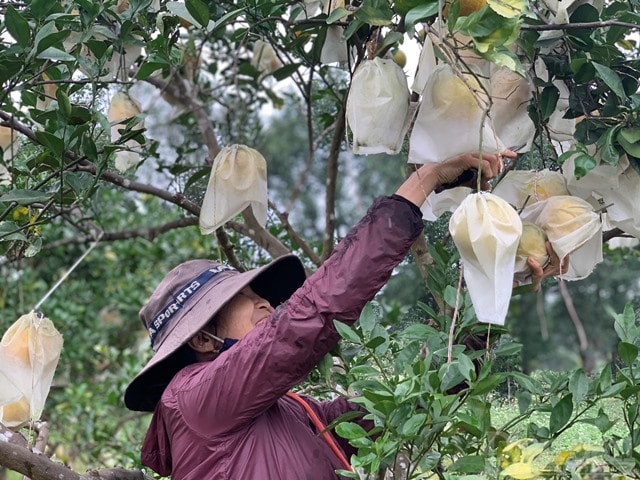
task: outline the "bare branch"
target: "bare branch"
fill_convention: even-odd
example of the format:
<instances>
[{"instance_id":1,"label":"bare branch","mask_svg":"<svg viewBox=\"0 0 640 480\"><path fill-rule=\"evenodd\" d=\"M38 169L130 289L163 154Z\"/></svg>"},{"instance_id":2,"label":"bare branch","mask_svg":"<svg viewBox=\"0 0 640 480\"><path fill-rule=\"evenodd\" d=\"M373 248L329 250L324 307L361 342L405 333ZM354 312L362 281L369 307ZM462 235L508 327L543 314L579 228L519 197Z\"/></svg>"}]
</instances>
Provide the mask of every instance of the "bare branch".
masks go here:
<instances>
[{"instance_id":1,"label":"bare branch","mask_svg":"<svg viewBox=\"0 0 640 480\"><path fill-rule=\"evenodd\" d=\"M640 25L614 20L595 22L580 22L564 24L529 25L524 23L520 28L523 30L537 31L558 30L589 29L613 26L618 26L633 29L640 29Z\"/></svg>"},{"instance_id":2,"label":"bare branch","mask_svg":"<svg viewBox=\"0 0 640 480\"><path fill-rule=\"evenodd\" d=\"M325 218L325 230L323 242L322 256L322 260L326 260L332 253L334 246L334 237L336 222L335 211L338 165L338 160L341 146L346 126L345 111L346 97L337 113L336 121L328 157L327 168L326 191Z\"/></svg>"},{"instance_id":3,"label":"bare branch","mask_svg":"<svg viewBox=\"0 0 640 480\"><path fill-rule=\"evenodd\" d=\"M242 263L237 257L234 250L234 246L231 242L227 234L223 228L218 228L215 232L218 244L223 251L230 264L239 271L244 272L246 269Z\"/></svg>"},{"instance_id":4,"label":"bare branch","mask_svg":"<svg viewBox=\"0 0 640 480\"><path fill-rule=\"evenodd\" d=\"M270 201L270 207L278 217L283 227L292 239L305 253L314 264L319 267L322 263L320 259L309 245L298 234L293 228L289 222L288 218L289 214L286 212L280 212Z\"/></svg>"},{"instance_id":5,"label":"bare branch","mask_svg":"<svg viewBox=\"0 0 640 480\"><path fill-rule=\"evenodd\" d=\"M175 229L193 226L198 224L198 217L184 217L161 225L118 232L103 232L100 242L108 242L136 238L144 238L151 240L160 235ZM95 241L95 235L86 235L73 238L64 239L47 244L43 249L51 249L67 245L71 245L86 244Z\"/></svg>"}]
</instances>

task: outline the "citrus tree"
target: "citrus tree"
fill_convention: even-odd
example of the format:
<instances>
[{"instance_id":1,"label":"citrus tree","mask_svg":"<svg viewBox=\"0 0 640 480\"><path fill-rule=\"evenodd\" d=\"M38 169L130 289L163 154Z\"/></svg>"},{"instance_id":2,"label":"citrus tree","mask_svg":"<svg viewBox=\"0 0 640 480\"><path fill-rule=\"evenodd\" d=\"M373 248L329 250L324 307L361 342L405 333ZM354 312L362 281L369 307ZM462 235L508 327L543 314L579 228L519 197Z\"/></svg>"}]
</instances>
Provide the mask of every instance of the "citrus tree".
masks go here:
<instances>
[{"instance_id":1,"label":"citrus tree","mask_svg":"<svg viewBox=\"0 0 640 480\"><path fill-rule=\"evenodd\" d=\"M2 3L0 30L0 149L0 258L6 292L18 284L16 298L3 294L5 317L14 317L37 303L76 267L90 277L90 261L74 263L97 246L123 279L134 272L149 285L133 293L115 281L109 285L132 314L169 266L195 253L222 258L241 270L292 251L300 255L311 272L327 258L352 218L338 207L340 198L352 196L362 171L405 172L408 164L441 161L461 150L496 151L511 147L524 157L507 165L507 171L526 171L524 199L510 201L520 214L544 193L537 188L540 171L563 172L565 181L586 204L600 241L640 235L640 221L633 208L640 182L640 97L638 93L638 4L636 0L611 2L495 0L424 1L418 0L208 2L203 0L151 1L34 0ZM494 434L484 396L506 378L492 372L487 350L510 356L518 347L497 342L503 330L478 324L472 299L458 287L460 255L435 221L438 240L419 239L411 253L429 299L400 338L391 336L370 310L358 328L340 330L355 349L340 352L342 372L329 382L330 389L351 386L365 392L363 403L384 432L376 442L346 423L338 431L363 449L356 466L372 475L397 467L399 457L408 459L407 477L450 471L475 473L487 469L480 445L492 454L505 448ZM208 182L219 154L232 145L246 145L263 153L271 187L265 219L250 207L215 227L210 236L200 236L198 227ZM553 429L531 431L548 442L570 422L573 404L585 400L584 388L600 395L615 383L608 377L589 388L578 373L564 384L551 382L548 389L515 374L531 397L540 396L543 408L555 410ZM58 472L46 458L33 456L19 440L10 451L0 450L0 464L35 478L53 478ZM269 115L294 107L298 113L294 146L267 136ZM54 296L46 304L72 328L80 314ZM101 357L115 365L121 354L109 348L124 340L107 335ZM371 383L390 355L396 358L395 373L379 383ZM104 470L95 474L108 476L140 478L136 471ZM632 345L631 314L627 311L623 343ZM113 304L98 299L105 320ZM90 390L66 390L77 398L91 396ZM633 366L632 348L625 345L623 358ZM633 441L618 456L633 458ZM446 218L434 201L432 219ZM94 376L112 381L96 363ZM104 394L117 397L117 380ZM134 239L133 246L121 251L116 245ZM601 178L615 179L618 183L604 187ZM621 472L636 468L611 462ZM620 380L617 393L632 387ZM103 466L113 466L113 458L103 458ZM140 364L123 367L130 375Z\"/></svg>"}]
</instances>

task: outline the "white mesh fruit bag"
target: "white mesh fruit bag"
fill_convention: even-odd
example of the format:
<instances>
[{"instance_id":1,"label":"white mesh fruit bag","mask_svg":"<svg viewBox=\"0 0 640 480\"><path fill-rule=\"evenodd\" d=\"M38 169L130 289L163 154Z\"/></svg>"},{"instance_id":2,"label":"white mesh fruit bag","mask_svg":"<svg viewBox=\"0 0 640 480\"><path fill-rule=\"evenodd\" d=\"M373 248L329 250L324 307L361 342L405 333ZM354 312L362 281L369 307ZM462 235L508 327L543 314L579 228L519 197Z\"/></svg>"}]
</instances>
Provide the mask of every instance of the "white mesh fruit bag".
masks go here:
<instances>
[{"instance_id":1,"label":"white mesh fruit bag","mask_svg":"<svg viewBox=\"0 0 640 480\"><path fill-rule=\"evenodd\" d=\"M478 320L484 323L503 325L507 314L513 285L516 252L522 232L522 223L515 209L498 196L483 192L468 195L452 216L449 223L449 230L461 256L464 272L464 277Z\"/></svg>"},{"instance_id":2,"label":"white mesh fruit bag","mask_svg":"<svg viewBox=\"0 0 640 480\"><path fill-rule=\"evenodd\" d=\"M266 226L268 201L266 160L258 151L245 145L235 144L223 148L218 154L214 160L207 188L202 205L199 220L200 231L204 234L211 233L250 205L257 221L262 226Z\"/></svg>"},{"instance_id":3,"label":"white mesh fruit bag","mask_svg":"<svg viewBox=\"0 0 640 480\"><path fill-rule=\"evenodd\" d=\"M569 195L565 178L561 172L544 169L539 171L531 170L512 170L506 173L504 177L493 189L493 193L504 199L514 206L519 210L526 206L548 198L551 196L564 195Z\"/></svg>"},{"instance_id":4,"label":"white mesh fruit bag","mask_svg":"<svg viewBox=\"0 0 640 480\"><path fill-rule=\"evenodd\" d=\"M127 93L123 92L117 92L111 100L107 115L108 119L111 124L111 140L115 142L119 141L121 137L120 130L124 129L126 125L125 121L141 114L141 106L136 100ZM140 161L141 144L134 139L128 139L124 143L128 150L120 150L116 152L115 162L115 166L118 171L123 172L136 166ZM144 123L141 119L133 128L140 129L144 128Z\"/></svg>"},{"instance_id":5,"label":"white mesh fruit bag","mask_svg":"<svg viewBox=\"0 0 640 480\"><path fill-rule=\"evenodd\" d=\"M575 280L584 278L590 274L598 263L602 260L602 224L599 215L593 210L593 206L587 201L577 197L568 195L550 197L525 208L521 213L522 221L529 221L539 226L545 231L554 251L562 262L568 255L569 259L569 271L561 277L569 280Z\"/></svg>"},{"instance_id":6,"label":"white mesh fruit bag","mask_svg":"<svg viewBox=\"0 0 640 480\"><path fill-rule=\"evenodd\" d=\"M449 64L439 64L429 77L423 92L423 97L410 136L409 163L439 163L456 155L481 150L488 153L502 152L505 148L492 126L489 117L483 117L483 112L488 104L488 87L474 69L462 74L461 79Z\"/></svg>"},{"instance_id":7,"label":"white mesh fruit bag","mask_svg":"<svg viewBox=\"0 0 640 480\"><path fill-rule=\"evenodd\" d=\"M519 152L523 153L529 151L535 135L536 128L528 113L528 108L532 95L532 89L528 78L524 78L506 67L493 67L491 75L491 93L492 103L490 114L493 121L493 126L502 143L509 147L520 146Z\"/></svg>"},{"instance_id":8,"label":"white mesh fruit bag","mask_svg":"<svg viewBox=\"0 0 640 480\"><path fill-rule=\"evenodd\" d=\"M530 283L531 277L531 271L527 262L529 258L535 259L542 268L546 267L550 259L546 246L547 238L546 232L539 226L527 221L522 221L522 233L516 253L515 268L515 273L514 277L518 282L525 283Z\"/></svg>"},{"instance_id":9,"label":"white mesh fruit bag","mask_svg":"<svg viewBox=\"0 0 640 480\"><path fill-rule=\"evenodd\" d=\"M630 164L626 156L621 157L617 165L611 165L600 162L592 169L579 179L575 178L575 155L568 158L563 165L563 170L567 180L568 187L572 194L590 201L594 200L602 207L606 207L607 219L611 227L616 227L631 235L640 238L640 188L640 175Z\"/></svg>"},{"instance_id":10,"label":"white mesh fruit bag","mask_svg":"<svg viewBox=\"0 0 640 480\"><path fill-rule=\"evenodd\" d=\"M15 427L40 417L50 388L63 345L62 335L57 331L51 320L33 311L22 316L10 326L3 336L0 345L0 422L10 427Z\"/></svg>"},{"instance_id":11,"label":"white mesh fruit bag","mask_svg":"<svg viewBox=\"0 0 640 480\"><path fill-rule=\"evenodd\" d=\"M409 99L410 95L406 77L402 68L392 60L377 57L372 60L365 60L359 65L354 74L348 96L346 109L347 121L353 136L353 152L359 154L366 154L383 153L394 154L400 152L406 131L405 122L409 108Z\"/></svg>"}]
</instances>

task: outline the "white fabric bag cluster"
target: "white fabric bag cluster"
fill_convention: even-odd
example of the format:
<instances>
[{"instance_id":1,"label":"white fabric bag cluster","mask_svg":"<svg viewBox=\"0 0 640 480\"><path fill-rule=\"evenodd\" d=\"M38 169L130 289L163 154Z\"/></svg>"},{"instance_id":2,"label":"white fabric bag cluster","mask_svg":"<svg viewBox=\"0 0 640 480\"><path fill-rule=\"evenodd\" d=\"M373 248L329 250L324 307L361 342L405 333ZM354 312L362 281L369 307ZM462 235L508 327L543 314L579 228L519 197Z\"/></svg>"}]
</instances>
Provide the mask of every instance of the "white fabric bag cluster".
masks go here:
<instances>
[{"instance_id":1,"label":"white fabric bag cluster","mask_svg":"<svg viewBox=\"0 0 640 480\"><path fill-rule=\"evenodd\" d=\"M346 109L347 121L353 136L353 151L357 154L366 154L383 153L394 154L400 152L406 131L405 122L409 108L409 100L410 94L406 77L402 68L393 61L377 57L372 60L365 60L359 65L354 74L349 92Z\"/></svg>"},{"instance_id":2,"label":"white fabric bag cluster","mask_svg":"<svg viewBox=\"0 0 640 480\"><path fill-rule=\"evenodd\" d=\"M202 205L199 220L200 231L204 234L211 233L250 205L256 218L260 225L265 226L267 219L268 198L267 187L267 171L266 160L258 151L245 145L236 144L222 148L214 160L211 172Z\"/></svg>"},{"instance_id":3,"label":"white fabric bag cluster","mask_svg":"<svg viewBox=\"0 0 640 480\"><path fill-rule=\"evenodd\" d=\"M512 291L516 254L522 231L522 224L520 218L514 208L498 196L485 192L469 194L452 215L449 224L449 230L460 254L464 270L464 278L479 322L503 325L507 314Z\"/></svg>"},{"instance_id":4,"label":"white fabric bag cluster","mask_svg":"<svg viewBox=\"0 0 640 480\"><path fill-rule=\"evenodd\" d=\"M43 411L63 345L63 339L50 320L33 311L20 317L4 334L0 343L0 422L9 427L18 427L32 420L38 419Z\"/></svg>"},{"instance_id":5,"label":"white fabric bag cluster","mask_svg":"<svg viewBox=\"0 0 640 480\"><path fill-rule=\"evenodd\" d=\"M107 117L111 125L111 138L112 142L117 142L121 136L119 130L125 129L125 121L131 118L141 114L141 107L139 103L128 94L124 92L117 92L112 98L109 107ZM129 139L124 144L129 150L116 151L115 166L118 171L123 172L136 166L140 161L140 150L141 146L135 139ZM140 129L144 127L144 123L141 119L133 128Z\"/></svg>"}]
</instances>

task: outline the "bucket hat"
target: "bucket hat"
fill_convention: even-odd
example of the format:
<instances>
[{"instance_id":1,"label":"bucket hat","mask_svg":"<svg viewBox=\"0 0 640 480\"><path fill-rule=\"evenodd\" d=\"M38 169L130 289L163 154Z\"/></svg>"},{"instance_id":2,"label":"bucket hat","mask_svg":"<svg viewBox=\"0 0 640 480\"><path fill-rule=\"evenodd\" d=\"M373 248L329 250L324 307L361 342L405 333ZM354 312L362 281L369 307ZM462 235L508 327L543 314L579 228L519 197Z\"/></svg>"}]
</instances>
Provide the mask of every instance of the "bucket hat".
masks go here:
<instances>
[{"instance_id":1,"label":"bucket hat","mask_svg":"<svg viewBox=\"0 0 640 480\"><path fill-rule=\"evenodd\" d=\"M128 409L140 411L153 411L164 390L177 371L196 360L194 352L187 346L188 341L210 321L224 305L248 285L259 295L269 301L274 308L287 300L302 284L306 278L304 268L300 260L295 255L285 255L274 260L265 266L244 272L240 272L224 264L215 261L203 259L189 260L172 269L159 284L144 307L140 311L140 317L150 337L153 356L125 390L124 401Z\"/></svg>"}]
</instances>

